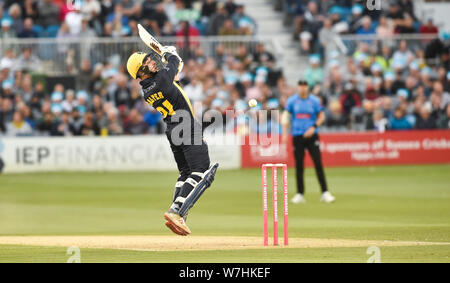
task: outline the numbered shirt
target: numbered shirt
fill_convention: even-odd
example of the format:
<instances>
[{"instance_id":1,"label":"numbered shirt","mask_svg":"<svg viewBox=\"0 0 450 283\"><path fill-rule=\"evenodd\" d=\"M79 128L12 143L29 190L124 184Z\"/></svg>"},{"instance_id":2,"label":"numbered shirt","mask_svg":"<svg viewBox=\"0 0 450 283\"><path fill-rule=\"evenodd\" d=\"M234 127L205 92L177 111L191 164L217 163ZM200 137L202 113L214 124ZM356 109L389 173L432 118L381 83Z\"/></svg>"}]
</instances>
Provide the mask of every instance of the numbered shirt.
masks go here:
<instances>
[{"instance_id":1,"label":"numbered shirt","mask_svg":"<svg viewBox=\"0 0 450 283\"><path fill-rule=\"evenodd\" d=\"M323 108L321 104L319 99L313 95L309 95L306 99L303 99L297 94L288 99L286 103L285 108L291 115L292 123L292 136L301 136L311 127L316 123L317 117L319 113L323 111Z\"/></svg>"},{"instance_id":2,"label":"numbered shirt","mask_svg":"<svg viewBox=\"0 0 450 283\"><path fill-rule=\"evenodd\" d=\"M186 117L188 114L194 122L194 116L191 104L189 99L182 89L174 80L177 70L179 64L179 60L176 56L168 54L167 57L168 63L166 67L161 70L154 76L140 82L143 92L144 99L147 103L158 111L164 117L164 121L168 124L176 124L183 120L179 117Z\"/></svg>"}]
</instances>

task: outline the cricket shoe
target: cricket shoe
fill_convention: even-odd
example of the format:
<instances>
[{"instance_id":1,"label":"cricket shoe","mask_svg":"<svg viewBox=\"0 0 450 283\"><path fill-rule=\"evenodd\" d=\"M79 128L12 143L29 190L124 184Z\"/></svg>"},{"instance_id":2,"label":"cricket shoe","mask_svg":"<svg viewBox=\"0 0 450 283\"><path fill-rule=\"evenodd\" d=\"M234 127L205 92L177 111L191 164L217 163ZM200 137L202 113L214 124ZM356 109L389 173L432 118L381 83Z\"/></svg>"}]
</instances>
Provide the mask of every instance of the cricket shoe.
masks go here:
<instances>
[{"instance_id":1,"label":"cricket shoe","mask_svg":"<svg viewBox=\"0 0 450 283\"><path fill-rule=\"evenodd\" d=\"M164 214L164 217L167 221L169 223L165 225L170 228L173 232L179 235L188 235L192 232L191 231L188 226L187 226L183 217L178 214L172 212L168 212Z\"/></svg>"},{"instance_id":2,"label":"cricket shoe","mask_svg":"<svg viewBox=\"0 0 450 283\"><path fill-rule=\"evenodd\" d=\"M175 225L168 221L166 221L165 224L172 232L178 235L183 236L187 236L187 234L182 230L181 230Z\"/></svg>"},{"instance_id":3,"label":"cricket shoe","mask_svg":"<svg viewBox=\"0 0 450 283\"><path fill-rule=\"evenodd\" d=\"M299 193L297 194L292 198L291 202L295 204L306 203L306 199L304 198L302 194Z\"/></svg>"},{"instance_id":4,"label":"cricket shoe","mask_svg":"<svg viewBox=\"0 0 450 283\"><path fill-rule=\"evenodd\" d=\"M335 197L330 193L327 191L323 193L322 194L320 201L323 202L327 203L331 203L335 201Z\"/></svg>"}]
</instances>

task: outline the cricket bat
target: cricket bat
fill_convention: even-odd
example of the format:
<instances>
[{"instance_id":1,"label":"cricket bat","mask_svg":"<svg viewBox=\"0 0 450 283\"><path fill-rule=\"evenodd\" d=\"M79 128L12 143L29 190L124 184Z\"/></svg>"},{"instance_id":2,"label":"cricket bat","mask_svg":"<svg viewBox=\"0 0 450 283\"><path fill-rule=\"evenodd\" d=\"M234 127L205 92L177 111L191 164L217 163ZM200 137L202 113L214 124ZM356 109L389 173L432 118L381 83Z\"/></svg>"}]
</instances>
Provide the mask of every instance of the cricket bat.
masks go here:
<instances>
[{"instance_id":1,"label":"cricket bat","mask_svg":"<svg viewBox=\"0 0 450 283\"><path fill-rule=\"evenodd\" d=\"M162 57L162 55L163 46L140 24L137 25L138 29L138 32L141 39L145 44L160 56ZM178 73L180 73L184 66L183 62L180 57L180 63L178 67Z\"/></svg>"},{"instance_id":2,"label":"cricket bat","mask_svg":"<svg viewBox=\"0 0 450 283\"><path fill-rule=\"evenodd\" d=\"M147 30L140 24L137 25L138 29L138 32L140 37L145 44L154 51L161 56L162 56L162 53L163 47Z\"/></svg>"}]
</instances>

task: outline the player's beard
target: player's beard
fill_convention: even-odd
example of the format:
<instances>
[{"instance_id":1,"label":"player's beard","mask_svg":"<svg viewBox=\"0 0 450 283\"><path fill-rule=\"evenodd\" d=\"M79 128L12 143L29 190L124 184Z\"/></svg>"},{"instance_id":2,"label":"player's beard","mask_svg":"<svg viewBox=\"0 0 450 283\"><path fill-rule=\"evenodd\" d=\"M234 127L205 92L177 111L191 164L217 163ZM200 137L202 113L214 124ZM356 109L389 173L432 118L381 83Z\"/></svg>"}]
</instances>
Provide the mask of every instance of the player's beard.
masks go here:
<instances>
[{"instance_id":1,"label":"player's beard","mask_svg":"<svg viewBox=\"0 0 450 283\"><path fill-rule=\"evenodd\" d=\"M149 70L148 66L144 66L143 68L142 66L141 72L142 72L147 75L154 76L158 71L158 68L156 68L157 71L153 72Z\"/></svg>"}]
</instances>

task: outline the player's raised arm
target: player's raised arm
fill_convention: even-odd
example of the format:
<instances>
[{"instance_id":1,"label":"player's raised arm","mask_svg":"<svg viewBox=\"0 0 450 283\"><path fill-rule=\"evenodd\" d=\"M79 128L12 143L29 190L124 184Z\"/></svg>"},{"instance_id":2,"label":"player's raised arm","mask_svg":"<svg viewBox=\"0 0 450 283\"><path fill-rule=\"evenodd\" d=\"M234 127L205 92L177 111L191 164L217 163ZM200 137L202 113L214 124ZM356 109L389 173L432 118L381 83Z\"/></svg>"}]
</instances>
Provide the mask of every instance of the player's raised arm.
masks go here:
<instances>
[{"instance_id":1,"label":"player's raised arm","mask_svg":"<svg viewBox=\"0 0 450 283\"><path fill-rule=\"evenodd\" d=\"M173 46L165 46L163 50L163 62L166 61L167 63L166 67L162 70L161 71L167 75L169 80L170 81L174 81L175 77L181 70L183 66L183 62L181 58L178 54L175 47Z\"/></svg>"}]
</instances>

